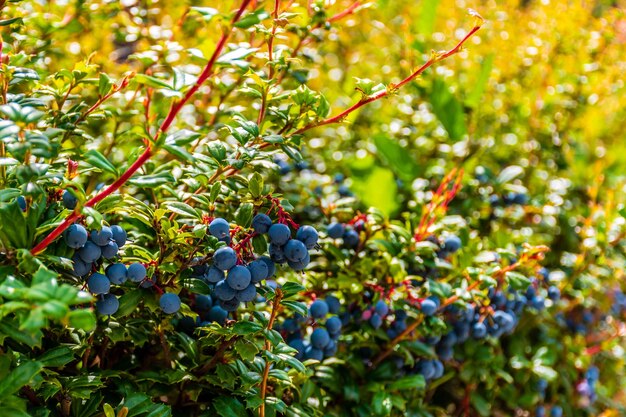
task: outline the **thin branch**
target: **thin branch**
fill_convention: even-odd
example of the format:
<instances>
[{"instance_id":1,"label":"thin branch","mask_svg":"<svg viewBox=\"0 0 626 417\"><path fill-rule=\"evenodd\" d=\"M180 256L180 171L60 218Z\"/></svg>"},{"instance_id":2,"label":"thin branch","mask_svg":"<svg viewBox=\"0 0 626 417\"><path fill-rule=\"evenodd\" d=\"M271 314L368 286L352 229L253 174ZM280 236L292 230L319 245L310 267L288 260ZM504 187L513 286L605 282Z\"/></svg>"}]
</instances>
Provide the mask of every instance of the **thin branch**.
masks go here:
<instances>
[{"instance_id":1,"label":"thin branch","mask_svg":"<svg viewBox=\"0 0 626 417\"><path fill-rule=\"evenodd\" d=\"M270 363L268 358L266 358L265 366L263 376L261 383L261 390L260 394L261 398L261 403L259 409L259 417L265 417L265 403L267 388L267 382L269 374L270 367ZM277 288L276 292L276 296L272 302L272 309L271 313L270 318L266 327L269 331L273 328L283 294L281 290ZM271 342L266 339L264 348L267 352L271 347Z\"/></svg>"},{"instance_id":2,"label":"thin branch","mask_svg":"<svg viewBox=\"0 0 626 417\"><path fill-rule=\"evenodd\" d=\"M342 122L348 115L367 104L387 96L391 93L402 87L416 78L432 65L449 57L454 54L459 52L466 41L482 27L483 19L477 16L478 21L472 29L455 47L448 51L442 52L433 52L428 60L420 67L407 77L397 84L391 84L384 90L369 96L362 97L359 101L340 113L336 115L320 121L314 121L293 132L290 136L297 135L316 127Z\"/></svg>"}]
</instances>

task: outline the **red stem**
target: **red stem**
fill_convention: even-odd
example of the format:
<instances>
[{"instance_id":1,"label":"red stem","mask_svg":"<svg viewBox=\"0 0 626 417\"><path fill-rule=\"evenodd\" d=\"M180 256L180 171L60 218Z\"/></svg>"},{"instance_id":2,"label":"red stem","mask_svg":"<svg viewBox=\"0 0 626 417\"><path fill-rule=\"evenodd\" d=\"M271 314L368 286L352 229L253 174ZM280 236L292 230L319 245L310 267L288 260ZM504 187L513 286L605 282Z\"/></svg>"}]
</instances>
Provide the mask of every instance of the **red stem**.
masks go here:
<instances>
[{"instance_id":1,"label":"red stem","mask_svg":"<svg viewBox=\"0 0 626 417\"><path fill-rule=\"evenodd\" d=\"M398 89L415 79L427 69L434 64L458 52L466 41L476 32L480 29L482 21L479 24L475 25L469 33L452 49L440 55L433 56L420 67L407 77L397 84L392 84L385 90L370 96L364 97L347 109L337 115L331 117L321 121L313 122L297 130L290 136L300 134L313 128L326 125L340 122L351 113L363 106L369 103L385 97L389 95L391 91Z\"/></svg>"},{"instance_id":2,"label":"red stem","mask_svg":"<svg viewBox=\"0 0 626 417\"><path fill-rule=\"evenodd\" d=\"M213 67L232 32L232 26L238 21L245 10L252 0L243 0L240 7L234 16L231 21L231 25L228 31L224 32L218 42L215 50L206 66L194 85L184 96L180 101L172 105L166 118L160 126L154 141L156 142L159 136L167 131L175 119L181 109L191 97L212 74ZM153 154L153 149L151 145L148 146L137 160L112 184L101 192L86 202L85 206L92 207L103 199L117 190L129 180L132 176ZM41 252L66 230L70 225L82 216L76 211L71 214L58 226L38 244L31 251L32 254L37 254Z\"/></svg>"}]
</instances>

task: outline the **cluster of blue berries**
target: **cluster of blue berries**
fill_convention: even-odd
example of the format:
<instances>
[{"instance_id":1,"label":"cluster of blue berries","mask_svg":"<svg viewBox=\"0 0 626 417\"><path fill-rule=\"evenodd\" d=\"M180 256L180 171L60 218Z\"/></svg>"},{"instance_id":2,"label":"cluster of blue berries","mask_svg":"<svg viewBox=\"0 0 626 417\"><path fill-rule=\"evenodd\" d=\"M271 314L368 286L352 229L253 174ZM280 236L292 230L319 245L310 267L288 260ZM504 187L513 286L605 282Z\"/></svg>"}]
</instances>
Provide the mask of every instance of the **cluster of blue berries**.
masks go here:
<instances>
[{"instance_id":1,"label":"cluster of blue berries","mask_svg":"<svg viewBox=\"0 0 626 417\"><path fill-rule=\"evenodd\" d=\"M288 225L280 223L273 223L270 217L263 213L259 213L252 219L252 226L256 233L261 234L267 234L269 241L269 254L272 261L279 264L287 263L289 267L297 271L300 271L306 268L310 262L310 255L309 250L316 248L318 240L318 232L311 226L305 226L299 227L293 240L291 230Z\"/></svg>"},{"instance_id":2,"label":"cluster of blue berries","mask_svg":"<svg viewBox=\"0 0 626 417\"><path fill-rule=\"evenodd\" d=\"M363 220L359 220L353 225L347 225L335 222L328 225L327 228L327 235L332 239L342 239L344 247L351 249L357 249L360 242L359 232L364 229L365 223Z\"/></svg>"},{"instance_id":3,"label":"cluster of blue berries","mask_svg":"<svg viewBox=\"0 0 626 417\"><path fill-rule=\"evenodd\" d=\"M528 195L524 193L514 192L510 192L502 196L494 194L489 197L489 202L492 207L499 207L503 206L506 207L514 205L526 205L528 202Z\"/></svg>"},{"instance_id":4,"label":"cluster of blue berries","mask_svg":"<svg viewBox=\"0 0 626 417\"><path fill-rule=\"evenodd\" d=\"M120 225L104 226L99 230L94 230L89 233L81 224L72 224L65 233L65 243L71 248L76 250L72 258L74 275L86 278L87 287L91 293L98 297L96 304L96 310L103 315L111 315L116 313L119 308L119 300L115 295L110 293L111 285L122 285L127 281L136 283L145 288L153 287L154 282L147 278L147 270L143 264L136 262L127 266L123 263L115 262L108 265L103 274L98 271L104 260L112 260L117 257L119 249L126 244L127 232ZM181 304L179 296L172 293L165 293L160 296L159 304L162 310L168 314L176 313L180 308ZM64 194L64 203L67 207L66 201L72 194L67 191Z\"/></svg>"},{"instance_id":5,"label":"cluster of blue berries","mask_svg":"<svg viewBox=\"0 0 626 417\"><path fill-rule=\"evenodd\" d=\"M556 405L551 407L550 412L550 417L562 417L563 415L563 410L561 406L556 406ZM545 417L547 416L546 412L546 408L542 405L541 405L536 408L535 412L535 416L538 417Z\"/></svg>"},{"instance_id":6,"label":"cluster of blue berries","mask_svg":"<svg viewBox=\"0 0 626 417\"><path fill-rule=\"evenodd\" d=\"M65 242L68 247L76 250L72 258L74 266L74 274L81 277L87 275L92 269L94 265L98 265L102 259L112 259L116 257L120 248L126 243L127 235L123 228L118 225L108 226L102 226L101 230L94 230L89 233L81 224L73 224L67 230L65 234Z\"/></svg>"},{"instance_id":7,"label":"cluster of blue berries","mask_svg":"<svg viewBox=\"0 0 626 417\"><path fill-rule=\"evenodd\" d=\"M590 366L587 370L583 379L577 384L576 389L580 397L579 402L581 406L586 407L590 406L596 401L597 397L596 390L596 386L600 376L600 370L595 366Z\"/></svg>"},{"instance_id":8,"label":"cluster of blue berries","mask_svg":"<svg viewBox=\"0 0 626 417\"><path fill-rule=\"evenodd\" d=\"M197 294L192 298L191 309L199 315L195 320L188 316L182 317L178 322L178 328L189 334L193 334L196 328L208 326L211 323L215 322L223 325L228 317L229 312L224 309L220 306L220 301L210 295Z\"/></svg>"},{"instance_id":9,"label":"cluster of blue berries","mask_svg":"<svg viewBox=\"0 0 626 417\"><path fill-rule=\"evenodd\" d=\"M280 175L285 175L293 171L301 171L305 170L309 168L308 162L303 160L295 162L294 164L290 164L286 159L278 157L274 157L274 162L278 167Z\"/></svg>"},{"instance_id":10,"label":"cluster of blue berries","mask_svg":"<svg viewBox=\"0 0 626 417\"><path fill-rule=\"evenodd\" d=\"M306 317L298 315L292 318L286 319L278 329L283 335L289 346L297 350L296 358L300 360L312 359L321 361L336 354L338 339L340 336L343 324L341 319L336 315L340 309L340 300L331 295L323 299L315 300L309 307L309 312L310 320ZM316 326L312 331L308 340L305 339L305 332L302 328L312 327ZM331 317L325 318L331 313ZM321 325L324 320L323 326Z\"/></svg>"},{"instance_id":11,"label":"cluster of blue berries","mask_svg":"<svg viewBox=\"0 0 626 417\"><path fill-rule=\"evenodd\" d=\"M227 312L237 310L240 304L254 301L257 295L257 289L256 285L267 279L271 278L275 273L275 264L269 257L262 256L245 266L240 263L236 251L229 246L217 249L212 256L212 264L201 263L194 266L192 276L202 279L211 287L215 300L211 299L211 304L219 305L222 310ZM221 241L230 243L230 225L224 218L215 218L209 225L209 233ZM202 258L197 258L195 262L202 262Z\"/></svg>"},{"instance_id":12,"label":"cluster of blue berries","mask_svg":"<svg viewBox=\"0 0 626 417\"><path fill-rule=\"evenodd\" d=\"M545 309L545 299L537 293L536 282L528 287L524 294L512 289L506 292L491 287L488 292L491 315L485 316L479 313L474 305L459 306L455 304L440 308L440 301L435 295L421 301L421 310L426 317L431 316L441 310L451 328L449 332L441 336L431 336L424 339L425 343L435 346L436 352L441 360L447 360L452 359L454 346L464 342L469 338L482 339L489 337L498 338L512 333L517 325L523 312L528 308L538 311ZM548 293L555 302L561 293L554 291Z\"/></svg>"}]
</instances>

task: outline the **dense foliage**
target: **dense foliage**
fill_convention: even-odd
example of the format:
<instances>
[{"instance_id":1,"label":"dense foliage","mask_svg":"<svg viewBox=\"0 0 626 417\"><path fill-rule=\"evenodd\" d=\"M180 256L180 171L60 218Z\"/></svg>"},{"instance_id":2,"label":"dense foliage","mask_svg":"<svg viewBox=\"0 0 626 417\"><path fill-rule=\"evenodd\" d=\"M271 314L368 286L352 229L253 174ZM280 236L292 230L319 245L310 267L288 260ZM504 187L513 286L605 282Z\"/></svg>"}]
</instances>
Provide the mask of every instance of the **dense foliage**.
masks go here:
<instances>
[{"instance_id":1,"label":"dense foliage","mask_svg":"<svg viewBox=\"0 0 626 417\"><path fill-rule=\"evenodd\" d=\"M205 5L180 1L15 1L1 1L0 138L0 416L403 416L618 416L626 414L625 327L626 208L624 204L626 16L614 2L518 1L444 3L437 1L294 1L226 0Z\"/></svg>"}]
</instances>

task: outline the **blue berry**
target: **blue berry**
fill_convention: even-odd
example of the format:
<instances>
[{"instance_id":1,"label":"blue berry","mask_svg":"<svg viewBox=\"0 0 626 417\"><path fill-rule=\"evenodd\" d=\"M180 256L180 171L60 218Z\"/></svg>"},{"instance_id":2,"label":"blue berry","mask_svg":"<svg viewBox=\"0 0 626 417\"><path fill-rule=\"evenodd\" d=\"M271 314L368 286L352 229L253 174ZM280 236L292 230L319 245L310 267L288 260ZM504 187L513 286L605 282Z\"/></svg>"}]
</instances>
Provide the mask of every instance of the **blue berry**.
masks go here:
<instances>
[{"instance_id":1,"label":"blue berry","mask_svg":"<svg viewBox=\"0 0 626 417\"><path fill-rule=\"evenodd\" d=\"M235 266L237 262L237 254L232 248L228 247L224 247L215 251L213 258L214 265L218 268L222 270L228 270Z\"/></svg>"},{"instance_id":2,"label":"blue berry","mask_svg":"<svg viewBox=\"0 0 626 417\"><path fill-rule=\"evenodd\" d=\"M87 231L82 225L76 224L72 224L67 230L65 234L65 241L68 247L75 249L78 249L82 247L86 244L88 237Z\"/></svg>"},{"instance_id":3,"label":"blue berry","mask_svg":"<svg viewBox=\"0 0 626 417\"><path fill-rule=\"evenodd\" d=\"M341 320L336 316L334 316L329 318L326 322L326 327L328 331L332 334L337 333L341 330L342 324Z\"/></svg>"},{"instance_id":4,"label":"blue berry","mask_svg":"<svg viewBox=\"0 0 626 417\"><path fill-rule=\"evenodd\" d=\"M333 356L336 354L337 350L337 344L334 340L330 340L330 341L326 346L324 349L324 356L327 357Z\"/></svg>"},{"instance_id":5,"label":"blue berry","mask_svg":"<svg viewBox=\"0 0 626 417\"><path fill-rule=\"evenodd\" d=\"M118 225L113 225L112 227L111 225L112 238L118 246L119 248L123 247L126 242L127 238L127 236L126 232L123 228Z\"/></svg>"},{"instance_id":6,"label":"blue berry","mask_svg":"<svg viewBox=\"0 0 626 417\"><path fill-rule=\"evenodd\" d=\"M75 209L76 206L78 201L76 197L69 191L65 190L62 196L62 200L64 207L71 210Z\"/></svg>"},{"instance_id":7,"label":"blue berry","mask_svg":"<svg viewBox=\"0 0 626 417\"><path fill-rule=\"evenodd\" d=\"M227 276L226 281L233 289L239 291L245 289L251 282L251 276L250 272L246 267L240 266L235 266L230 269Z\"/></svg>"},{"instance_id":8,"label":"blue berry","mask_svg":"<svg viewBox=\"0 0 626 417\"><path fill-rule=\"evenodd\" d=\"M220 324L223 324L226 319L227 316L228 318L228 311L224 310L222 307L218 306L213 306L209 311L209 315L206 317L211 321L213 321Z\"/></svg>"},{"instance_id":9,"label":"blue berry","mask_svg":"<svg viewBox=\"0 0 626 417\"><path fill-rule=\"evenodd\" d=\"M100 231L94 230L91 233L91 239L95 244L99 246L103 246L107 245L112 238L113 235L111 229L107 226L103 226Z\"/></svg>"},{"instance_id":10,"label":"blue berry","mask_svg":"<svg viewBox=\"0 0 626 417\"><path fill-rule=\"evenodd\" d=\"M473 337L477 339L481 339L487 336L487 328L483 322L478 322L473 325L472 329L472 333Z\"/></svg>"},{"instance_id":11,"label":"blue berry","mask_svg":"<svg viewBox=\"0 0 626 417\"><path fill-rule=\"evenodd\" d=\"M550 413L550 417L562 417L563 413L563 411L562 407L558 406L553 406Z\"/></svg>"},{"instance_id":12,"label":"blue berry","mask_svg":"<svg viewBox=\"0 0 626 417\"><path fill-rule=\"evenodd\" d=\"M343 236L344 245L349 248L355 249L358 247L359 243L359 234L355 230L349 229L351 230L346 230Z\"/></svg>"},{"instance_id":13,"label":"blue berry","mask_svg":"<svg viewBox=\"0 0 626 417\"><path fill-rule=\"evenodd\" d=\"M311 345L318 349L323 349L327 346L330 341L330 336L327 330L322 328L316 328L311 335Z\"/></svg>"},{"instance_id":14,"label":"blue berry","mask_svg":"<svg viewBox=\"0 0 626 417\"><path fill-rule=\"evenodd\" d=\"M398 333L400 333L406 330L407 326L406 322L403 320L399 320L395 319L397 320L393 322L393 329Z\"/></svg>"},{"instance_id":15,"label":"blue berry","mask_svg":"<svg viewBox=\"0 0 626 417\"><path fill-rule=\"evenodd\" d=\"M249 269L251 276L252 283L258 283L267 278L269 270L267 263L261 260L255 260L248 265L248 269Z\"/></svg>"},{"instance_id":16,"label":"blue berry","mask_svg":"<svg viewBox=\"0 0 626 417\"><path fill-rule=\"evenodd\" d=\"M299 352L295 355L297 359L301 359L303 354L305 350L305 346L303 341L301 338L297 338L290 341L289 341L288 345L294 349L295 349Z\"/></svg>"},{"instance_id":17,"label":"blue berry","mask_svg":"<svg viewBox=\"0 0 626 417\"><path fill-rule=\"evenodd\" d=\"M115 295L111 294L104 294L96 303L96 309L100 314L107 315L111 315L115 313L119 308L119 301Z\"/></svg>"},{"instance_id":18,"label":"blue berry","mask_svg":"<svg viewBox=\"0 0 626 417\"><path fill-rule=\"evenodd\" d=\"M222 281L225 277L225 276L224 272L220 269L214 266L209 267L203 277L208 283L216 283Z\"/></svg>"},{"instance_id":19,"label":"blue berry","mask_svg":"<svg viewBox=\"0 0 626 417\"><path fill-rule=\"evenodd\" d=\"M345 227L340 223L331 223L327 228L327 233L330 238L334 239L338 239L342 237L344 233L345 229Z\"/></svg>"},{"instance_id":20,"label":"blue berry","mask_svg":"<svg viewBox=\"0 0 626 417\"><path fill-rule=\"evenodd\" d=\"M16 198L19 208L24 212L25 212L27 208L27 204L25 198L22 196L18 196L17 199Z\"/></svg>"},{"instance_id":21,"label":"blue berry","mask_svg":"<svg viewBox=\"0 0 626 417\"><path fill-rule=\"evenodd\" d=\"M101 246L101 252L103 258L108 259L114 258L117 254L119 249L117 243L113 241L110 241L107 245L103 246Z\"/></svg>"},{"instance_id":22,"label":"blue berry","mask_svg":"<svg viewBox=\"0 0 626 417\"><path fill-rule=\"evenodd\" d=\"M195 308L201 311L208 311L212 308L213 304L212 298L210 296L202 294L198 294L195 298Z\"/></svg>"},{"instance_id":23,"label":"blue berry","mask_svg":"<svg viewBox=\"0 0 626 417\"><path fill-rule=\"evenodd\" d=\"M285 245L289 240L291 236L291 232L288 226L284 224L275 224L270 227L268 232L269 238L272 243L276 245L281 246Z\"/></svg>"},{"instance_id":24,"label":"blue berry","mask_svg":"<svg viewBox=\"0 0 626 417\"><path fill-rule=\"evenodd\" d=\"M448 346L441 346L437 348L437 353L440 359L445 361L450 360L453 358L453 354L454 354L452 347Z\"/></svg>"},{"instance_id":25,"label":"blue berry","mask_svg":"<svg viewBox=\"0 0 626 417\"><path fill-rule=\"evenodd\" d=\"M283 251L281 247L273 243L270 243L269 248L270 259L274 262L280 264L284 264L287 260Z\"/></svg>"},{"instance_id":26,"label":"blue berry","mask_svg":"<svg viewBox=\"0 0 626 417\"><path fill-rule=\"evenodd\" d=\"M96 295L105 294L109 292L111 284L108 278L104 275L99 273L93 273L88 279L88 287L91 292Z\"/></svg>"},{"instance_id":27,"label":"blue berry","mask_svg":"<svg viewBox=\"0 0 626 417\"><path fill-rule=\"evenodd\" d=\"M304 355L304 359L313 359L318 361L322 361L324 357L324 353L322 349L318 349L312 346L308 346L305 350Z\"/></svg>"},{"instance_id":28,"label":"blue berry","mask_svg":"<svg viewBox=\"0 0 626 417\"><path fill-rule=\"evenodd\" d=\"M333 314L338 314L341 306L339 299L334 296L330 295L325 298L325 300L329 308L329 312Z\"/></svg>"},{"instance_id":29,"label":"blue berry","mask_svg":"<svg viewBox=\"0 0 626 417\"><path fill-rule=\"evenodd\" d=\"M216 322L220 324L223 324L226 319L228 315L228 312L217 305L214 305L210 310L207 317L211 321Z\"/></svg>"},{"instance_id":30,"label":"blue berry","mask_svg":"<svg viewBox=\"0 0 626 417\"><path fill-rule=\"evenodd\" d=\"M441 361L437 360L433 360L433 362L435 369L435 373L433 377L433 379L437 379L442 377L444 373L444 367Z\"/></svg>"},{"instance_id":31,"label":"blue berry","mask_svg":"<svg viewBox=\"0 0 626 417\"><path fill-rule=\"evenodd\" d=\"M119 285L124 283L127 279L127 269L125 265L120 263L115 263L117 264L112 264L108 266L105 270L106 275L113 284Z\"/></svg>"},{"instance_id":32,"label":"blue berry","mask_svg":"<svg viewBox=\"0 0 626 417\"><path fill-rule=\"evenodd\" d=\"M180 310L181 305L181 301L178 295L173 293L164 293L159 300L159 305L163 312L167 314L171 314L175 313Z\"/></svg>"},{"instance_id":33,"label":"blue berry","mask_svg":"<svg viewBox=\"0 0 626 417\"><path fill-rule=\"evenodd\" d=\"M267 233L272 225L272 220L267 214L259 213L253 218L252 222L252 226L254 230L258 233L263 234Z\"/></svg>"},{"instance_id":34,"label":"blue berry","mask_svg":"<svg viewBox=\"0 0 626 417\"><path fill-rule=\"evenodd\" d=\"M127 273L128 278L133 282L140 282L146 278L147 271L144 265L140 263L133 263L128 266Z\"/></svg>"},{"instance_id":35,"label":"blue berry","mask_svg":"<svg viewBox=\"0 0 626 417\"><path fill-rule=\"evenodd\" d=\"M284 253L288 261L294 262L296 263L300 262L305 259L308 254L308 250L304 243L298 240L291 239L287 242L283 250Z\"/></svg>"},{"instance_id":36,"label":"blue berry","mask_svg":"<svg viewBox=\"0 0 626 417\"><path fill-rule=\"evenodd\" d=\"M311 226L301 226L296 233L296 240L303 242L307 249L313 249L317 244L319 236L315 228Z\"/></svg>"},{"instance_id":37,"label":"blue berry","mask_svg":"<svg viewBox=\"0 0 626 417\"><path fill-rule=\"evenodd\" d=\"M154 286L155 284L154 278L150 279L145 278L140 284L140 287L143 288L150 288Z\"/></svg>"},{"instance_id":38,"label":"blue berry","mask_svg":"<svg viewBox=\"0 0 626 417\"><path fill-rule=\"evenodd\" d=\"M101 248L93 242L89 241L84 244L84 246L78 250L78 254L83 261L87 263L92 263L98 260L101 256Z\"/></svg>"},{"instance_id":39,"label":"blue berry","mask_svg":"<svg viewBox=\"0 0 626 417\"><path fill-rule=\"evenodd\" d=\"M225 310L229 312L232 312L237 310L240 304L239 300L236 298L234 298L230 300L224 300L220 301L220 306Z\"/></svg>"},{"instance_id":40,"label":"blue berry","mask_svg":"<svg viewBox=\"0 0 626 417\"><path fill-rule=\"evenodd\" d=\"M539 296L536 296L532 298L531 302L531 306L535 309L539 311L543 310L545 307L545 301L543 297Z\"/></svg>"},{"instance_id":41,"label":"blue berry","mask_svg":"<svg viewBox=\"0 0 626 417\"><path fill-rule=\"evenodd\" d=\"M290 260L287 262L289 266L290 267L296 271L301 271L305 269L308 265L310 262L310 255L307 253L304 259L300 261L295 262Z\"/></svg>"},{"instance_id":42,"label":"blue berry","mask_svg":"<svg viewBox=\"0 0 626 417\"><path fill-rule=\"evenodd\" d=\"M263 262L267 265L268 269L268 271L266 279L268 279L272 277L275 273L276 269L274 261L272 261L269 257L265 256L261 256L258 260Z\"/></svg>"},{"instance_id":43,"label":"blue berry","mask_svg":"<svg viewBox=\"0 0 626 417\"><path fill-rule=\"evenodd\" d=\"M329 307L325 300L315 300L311 305L309 309L310 310L310 314L312 317L317 319L325 317L328 313L329 311Z\"/></svg>"},{"instance_id":44,"label":"blue berry","mask_svg":"<svg viewBox=\"0 0 626 417\"><path fill-rule=\"evenodd\" d=\"M380 327L382 324L383 320L381 316L379 314L375 313L370 317L369 321L373 328L374 327L376 329Z\"/></svg>"},{"instance_id":45,"label":"blue berry","mask_svg":"<svg viewBox=\"0 0 626 417\"><path fill-rule=\"evenodd\" d=\"M555 286L552 286L548 288L548 298L552 300L553 301L558 301L560 298L560 292L559 288Z\"/></svg>"},{"instance_id":46,"label":"blue berry","mask_svg":"<svg viewBox=\"0 0 626 417\"><path fill-rule=\"evenodd\" d=\"M224 237L229 236L230 227L228 222L222 218L215 218L209 225L209 233L213 236L219 239Z\"/></svg>"},{"instance_id":47,"label":"blue berry","mask_svg":"<svg viewBox=\"0 0 626 417\"><path fill-rule=\"evenodd\" d=\"M418 364L418 372L427 380L428 380L432 379L435 375L436 370L433 361L429 360L421 360Z\"/></svg>"},{"instance_id":48,"label":"blue berry","mask_svg":"<svg viewBox=\"0 0 626 417\"><path fill-rule=\"evenodd\" d=\"M298 329L298 322L294 319L286 319L283 323L282 327L286 332L291 333L295 333Z\"/></svg>"},{"instance_id":49,"label":"blue berry","mask_svg":"<svg viewBox=\"0 0 626 417\"><path fill-rule=\"evenodd\" d=\"M231 286L227 284L226 280L222 280L216 284L214 291L215 296L224 301L232 300L236 294L236 290L231 287Z\"/></svg>"},{"instance_id":50,"label":"blue berry","mask_svg":"<svg viewBox=\"0 0 626 417\"><path fill-rule=\"evenodd\" d=\"M545 407L541 405L540 405L536 407L535 412L535 417L545 417L546 415Z\"/></svg>"},{"instance_id":51,"label":"blue berry","mask_svg":"<svg viewBox=\"0 0 626 417\"><path fill-rule=\"evenodd\" d=\"M77 276L82 276L86 275L91 271L92 265L91 263L87 263L82 260L78 254L77 252L72 258L74 268L73 269L73 273Z\"/></svg>"},{"instance_id":52,"label":"blue berry","mask_svg":"<svg viewBox=\"0 0 626 417\"><path fill-rule=\"evenodd\" d=\"M388 313L389 312L389 308L387 304L383 301L381 300L376 303L375 308L375 312L381 316L381 317L385 317Z\"/></svg>"},{"instance_id":53,"label":"blue berry","mask_svg":"<svg viewBox=\"0 0 626 417\"><path fill-rule=\"evenodd\" d=\"M443 248L448 252L453 253L457 251L461 248L462 244L461 240L458 236L454 235L450 235L444 240L444 244Z\"/></svg>"},{"instance_id":54,"label":"blue berry","mask_svg":"<svg viewBox=\"0 0 626 417\"><path fill-rule=\"evenodd\" d=\"M256 288L252 282L249 286L242 290L237 292L236 295L237 300L244 303L253 301L255 299L257 292L256 293Z\"/></svg>"},{"instance_id":55,"label":"blue berry","mask_svg":"<svg viewBox=\"0 0 626 417\"><path fill-rule=\"evenodd\" d=\"M421 307L422 313L426 316L432 316L436 311L438 307L434 301L430 299L426 299L421 302Z\"/></svg>"}]
</instances>

